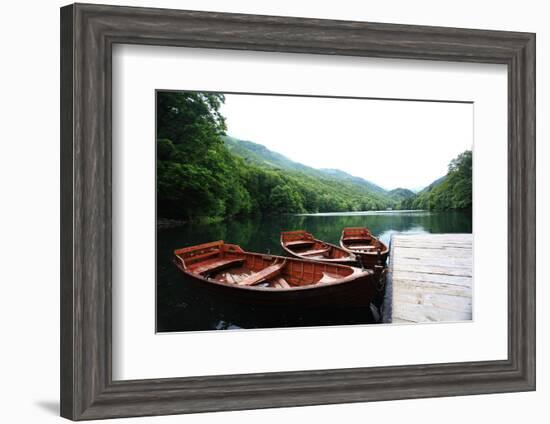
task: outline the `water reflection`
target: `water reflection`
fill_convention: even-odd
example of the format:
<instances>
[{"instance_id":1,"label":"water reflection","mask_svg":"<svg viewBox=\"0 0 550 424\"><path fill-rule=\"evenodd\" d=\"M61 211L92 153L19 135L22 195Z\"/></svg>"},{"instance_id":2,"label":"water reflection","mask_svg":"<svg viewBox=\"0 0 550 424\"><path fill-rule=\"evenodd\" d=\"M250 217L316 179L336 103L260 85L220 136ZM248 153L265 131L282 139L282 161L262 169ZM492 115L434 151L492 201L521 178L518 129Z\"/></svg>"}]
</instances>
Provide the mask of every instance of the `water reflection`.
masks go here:
<instances>
[{"instance_id":1,"label":"water reflection","mask_svg":"<svg viewBox=\"0 0 550 424\"><path fill-rule=\"evenodd\" d=\"M228 304L204 297L190 288L181 274L171 262L173 249L216 240L222 240L240 245L244 250L284 255L279 243L280 231L303 229L326 241L337 244L343 227L366 227L388 244L393 233L472 233L472 213L466 212L391 211L359 212L273 217L266 219L259 218L203 225L193 224L171 229L159 230L157 234L157 331L220 330L242 328L258 328L358 324L371 323L376 320L371 311L359 310L333 310L299 311L288 309L253 308Z\"/></svg>"}]
</instances>

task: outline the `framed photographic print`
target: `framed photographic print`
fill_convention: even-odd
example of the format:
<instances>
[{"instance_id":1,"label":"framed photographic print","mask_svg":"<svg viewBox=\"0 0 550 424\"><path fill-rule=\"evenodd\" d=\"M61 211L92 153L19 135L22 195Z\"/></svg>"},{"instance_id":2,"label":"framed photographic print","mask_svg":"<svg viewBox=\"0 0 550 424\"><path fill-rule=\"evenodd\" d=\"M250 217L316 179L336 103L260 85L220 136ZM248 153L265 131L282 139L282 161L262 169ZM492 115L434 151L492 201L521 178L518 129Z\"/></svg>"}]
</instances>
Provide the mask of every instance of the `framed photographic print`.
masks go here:
<instances>
[{"instance_id":1,"label":"framed photographic print","mask_svg":"<svg viewBox=\"0 0 550 424\"><path fill-rule=\"evenodd\" d=\"M61 8L61 410L63 416L75 420L535 390L535 35L524 33L77 4Z\"/></svg>"}]
</instances>

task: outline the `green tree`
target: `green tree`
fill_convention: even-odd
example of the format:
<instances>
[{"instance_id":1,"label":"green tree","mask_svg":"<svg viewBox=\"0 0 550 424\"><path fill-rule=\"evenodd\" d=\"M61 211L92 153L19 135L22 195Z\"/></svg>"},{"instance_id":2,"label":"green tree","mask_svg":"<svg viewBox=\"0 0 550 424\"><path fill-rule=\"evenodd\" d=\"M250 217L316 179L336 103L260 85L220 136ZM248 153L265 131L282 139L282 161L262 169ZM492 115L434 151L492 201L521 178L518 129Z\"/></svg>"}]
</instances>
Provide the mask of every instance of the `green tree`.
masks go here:
<instances>
[{"instance_id":1,"label":"green tree","mask_svg":"<svg viewBox=\"0 0 550 424\"><path fill-rule=\"evenodd\" d=\"M465 151L452 160L448 167L448 172L444 179L431 186L419 193L414 197L401 201L399 205L399 209L416 209L439 210L468 209L472 208L472 151Z\"/></svg>"},{"instance_id":2,"label":"green tree","mask_svg":"<svg viewBox=\"0 0 550 424\"><path fill-rule=\"evenodd\" d=\"M243 179L239 173L234 171L239 167L238 160L228 152L221 138L225 130L225 120L218 110L225 99L222 94L215 94L188 92L157 92L157 208L159 216L190 220L209 218L223 218L249 213L251 208L250 196L245 187Z\"/></svg>"},{"instance_id":3,"label":"green tree","mask_svg":"<svg viewBox=\"0 0 550 424\"><path fill-rule=\"evenodd\" d=\"M269 200L273 213L300 213L305 211L303 207L301 195L288 185L281 185L275 186L271 191Z\"/></svg>"}]
</instances>

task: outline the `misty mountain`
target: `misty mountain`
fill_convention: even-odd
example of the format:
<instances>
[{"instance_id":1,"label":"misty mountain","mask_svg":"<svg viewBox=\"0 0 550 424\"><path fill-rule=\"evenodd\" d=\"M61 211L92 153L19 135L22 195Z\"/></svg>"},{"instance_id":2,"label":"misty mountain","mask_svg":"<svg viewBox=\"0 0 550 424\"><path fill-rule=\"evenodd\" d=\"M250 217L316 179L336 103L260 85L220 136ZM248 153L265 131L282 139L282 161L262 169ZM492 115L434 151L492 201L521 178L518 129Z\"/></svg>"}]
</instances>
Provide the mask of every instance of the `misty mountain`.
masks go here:
<instances>
[{"instance_id":1,"label":"misty mountain","mask_svg":"<svg viewBox=\"0 0 550 424\"><path fill-rule=\"evenodd\" d=\"M391 189L388 193L388 194L391 198L397 201L401 201L415 196L417 194L412 191L408 189L402 188L397 188L392 190Z\"/></svg>"},{"instance_id":2,"label":"misty mountain","mask_svg":"<svg viewBox=\"0 0 550 424\"><path fill-rule=\"evenodd\" d=\"M246 161L253 164L261 166L267 166L279 169L300 172L313 177L339 181L357 186L381 197L388 197L389 192L383 188L368 180L355 176L349 174L339 169L319 169L307 166L291 160L282 154L272 151L260 144L249 141L239 139L229 136L223 136L225 144L229 151L241 157Z\"/></svg>"}]
</instances>

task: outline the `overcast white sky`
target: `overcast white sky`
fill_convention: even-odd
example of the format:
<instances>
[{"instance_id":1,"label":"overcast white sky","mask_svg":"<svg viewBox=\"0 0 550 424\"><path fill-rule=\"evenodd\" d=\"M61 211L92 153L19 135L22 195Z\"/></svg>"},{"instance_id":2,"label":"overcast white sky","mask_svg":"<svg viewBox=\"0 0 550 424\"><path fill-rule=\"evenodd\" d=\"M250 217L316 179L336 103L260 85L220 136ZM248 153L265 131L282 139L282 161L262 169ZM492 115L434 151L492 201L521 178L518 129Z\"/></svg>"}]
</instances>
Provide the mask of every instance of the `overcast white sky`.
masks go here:
<instances>
[{"instance_id":1,"label":"overcast white sky","mask_svg":"<svg viewBox=\"0 0 550 424\"><path fill-rule=\"evenodd\" d=\"M462 151L472 149L473 141L473 104L467 104L382 100L226 94L226 101L221 110L227 121L227 133L231 136L261 144L296 161L315 168L336 168L371 181L387 189L402 187L416 190L424 187L447 172L448 163Z\"/></svg>"}]
</instances>

